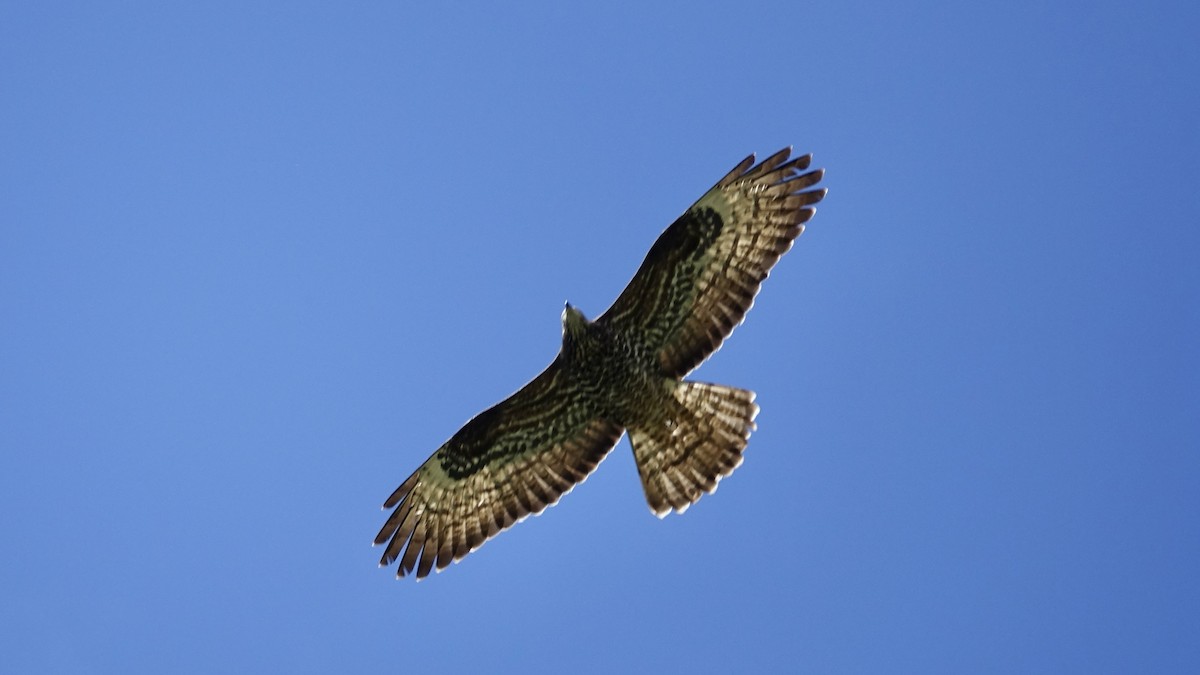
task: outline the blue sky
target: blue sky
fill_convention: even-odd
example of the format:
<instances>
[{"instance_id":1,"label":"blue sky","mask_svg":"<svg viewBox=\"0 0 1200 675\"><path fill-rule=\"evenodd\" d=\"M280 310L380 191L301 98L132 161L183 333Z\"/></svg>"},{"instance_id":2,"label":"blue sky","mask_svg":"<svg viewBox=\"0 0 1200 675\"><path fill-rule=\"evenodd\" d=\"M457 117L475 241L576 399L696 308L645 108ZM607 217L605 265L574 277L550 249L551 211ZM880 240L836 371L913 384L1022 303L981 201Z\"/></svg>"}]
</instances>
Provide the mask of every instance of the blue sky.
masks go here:
<instances>
[{"instance_id":1,"label":"blue sky","mask_svg":"<svg viewBox=\"0 0 1200 675\"><path fill-rule=\"evenodd\" d=\"M6 549L0 608L0 669L8 672L437 671L704 672L1196 672L1200 667L1200 265L1200 55L1192 3L1016 3L675 3L658 5L293 3L9 3L0 10L0 524ZM559 505L503 534L450 570L417 584L376 568L382 499L469 417L514 391L555 356L564 299L594 317L618 294L661 229L743 156L792 144L827 169L829 195L732 340L694 378L757 390L762 412L743 467L684 516L656 520L645 506L627 442Z\"/></svg>"}]
</instances>

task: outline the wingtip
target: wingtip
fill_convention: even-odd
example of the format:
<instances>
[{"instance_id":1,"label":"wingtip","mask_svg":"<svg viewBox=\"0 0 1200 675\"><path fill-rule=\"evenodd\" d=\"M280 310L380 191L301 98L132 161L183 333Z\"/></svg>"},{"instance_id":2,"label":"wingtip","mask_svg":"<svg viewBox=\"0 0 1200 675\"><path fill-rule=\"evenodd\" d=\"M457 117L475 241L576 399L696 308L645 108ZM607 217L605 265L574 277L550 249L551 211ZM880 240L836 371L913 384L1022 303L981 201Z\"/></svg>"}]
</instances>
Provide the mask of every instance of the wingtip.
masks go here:
<instances>
[{"instance_id":1,"label":"wingtip","mask_svg":"<svg viewBox=\"0 0 1200 675\"><path fill-rule=\"evenodd\" d=\"M769 164L773 168L786 162L790 156L792 151L792 146L790 145L774 153L764 160L764 164Z\"/></svg>"}]
</instances>

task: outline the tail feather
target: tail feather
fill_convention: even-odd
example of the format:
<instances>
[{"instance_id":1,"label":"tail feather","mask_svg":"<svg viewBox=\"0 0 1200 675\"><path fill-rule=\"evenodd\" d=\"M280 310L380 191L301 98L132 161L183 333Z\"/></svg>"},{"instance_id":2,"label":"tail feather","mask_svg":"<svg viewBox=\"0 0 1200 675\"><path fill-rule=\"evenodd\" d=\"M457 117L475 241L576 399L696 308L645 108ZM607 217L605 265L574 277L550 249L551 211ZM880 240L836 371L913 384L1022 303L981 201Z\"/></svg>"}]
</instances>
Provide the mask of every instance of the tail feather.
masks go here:
<instances>
[{"instance_id":1,"label":"tail feather","mask_svg":"<svg viewBox=\"0 0 1200 675\"><path fill-rule=\"evenodd\" d=\"M648 503L652 511L661 518L672 510L682 513L704 494L714 492L719 480L733 472L742 463L742 454L755 427L754 419L759 410L753 392L719 385L682 381L673 392L677 404L666 418L656 425L629 429L630 439Z\"/></svg>"}]
</instances>

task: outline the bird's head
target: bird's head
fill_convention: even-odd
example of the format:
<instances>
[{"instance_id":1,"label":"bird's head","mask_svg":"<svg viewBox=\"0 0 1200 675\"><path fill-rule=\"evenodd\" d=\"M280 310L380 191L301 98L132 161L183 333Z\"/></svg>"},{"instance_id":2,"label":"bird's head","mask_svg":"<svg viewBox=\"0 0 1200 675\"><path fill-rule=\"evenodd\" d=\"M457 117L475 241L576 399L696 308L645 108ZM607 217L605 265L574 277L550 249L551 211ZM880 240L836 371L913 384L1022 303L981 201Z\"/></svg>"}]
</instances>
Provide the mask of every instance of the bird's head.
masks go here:
<instances>
[{"instance_id":1,"label":"bird's head","mask_svg":"<svg viewBox=\"0 0 1200 675\"><path fill-rule=\"evenodd\" d=\"M577 309L568 303L565 303L564 309L562 315L564 348L568 348L573 345L580 343L590 323L584 315Z\"/></svg>"},{"instance_id":2,"label":"bird's head","mask_svg":"<svg viewBox=\"0 0 1200 675\"><path fill-rule=\"evenodd\" d=\"M572 333L577 335L582 333L590 322L586 318L581 312L569 303L565 303L562 318L564 333Z\"/></svg>"}]
</instances>

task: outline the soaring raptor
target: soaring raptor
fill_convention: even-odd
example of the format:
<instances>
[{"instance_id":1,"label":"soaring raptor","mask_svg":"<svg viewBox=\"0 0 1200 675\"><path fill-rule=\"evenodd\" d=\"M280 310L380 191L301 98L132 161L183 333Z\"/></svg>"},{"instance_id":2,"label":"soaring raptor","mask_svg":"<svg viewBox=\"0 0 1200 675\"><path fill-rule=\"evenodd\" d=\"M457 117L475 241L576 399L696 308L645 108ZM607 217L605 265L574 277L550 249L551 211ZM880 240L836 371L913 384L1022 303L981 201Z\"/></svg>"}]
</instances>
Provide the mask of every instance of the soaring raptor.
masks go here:
<instances>
[{"instance_id":1,"label":"soaring raptor","mask_svg":"<svg viewBox=\"0 0 1200 675\"><path fill-rule=\"evenodd\" d=\"M460 559L509 526L553 504L590 474L627 431L649 507L659 518L674 510L681 513L741 464L758 409L751 391L681 379L712 354L741 322L772 267L799 236L827 190L813 188L823 177L823 170L808 171L811 154L789 160L790 147L754 166L754 154L744 159L662 233L623 292L606 312L592 322L568 303L563 311L562 349L545 370L513 395L470 420L394 491L383 506L394 509L374 541L386 545L380 566L399 561L398 577L414 572L419 579Z\"/></svg>"}]
</instances>

